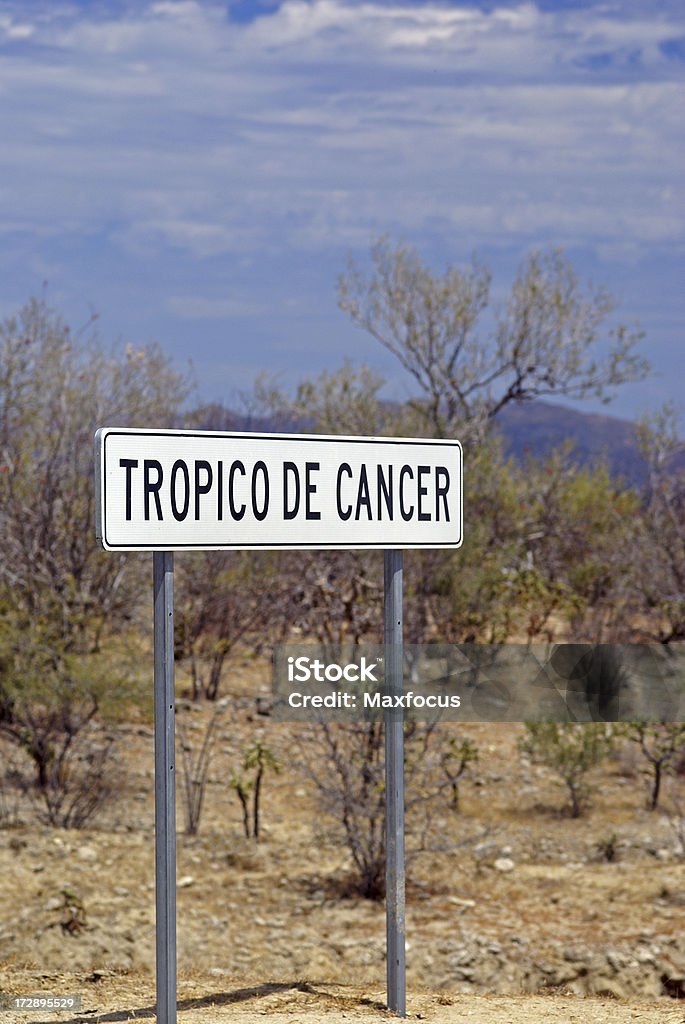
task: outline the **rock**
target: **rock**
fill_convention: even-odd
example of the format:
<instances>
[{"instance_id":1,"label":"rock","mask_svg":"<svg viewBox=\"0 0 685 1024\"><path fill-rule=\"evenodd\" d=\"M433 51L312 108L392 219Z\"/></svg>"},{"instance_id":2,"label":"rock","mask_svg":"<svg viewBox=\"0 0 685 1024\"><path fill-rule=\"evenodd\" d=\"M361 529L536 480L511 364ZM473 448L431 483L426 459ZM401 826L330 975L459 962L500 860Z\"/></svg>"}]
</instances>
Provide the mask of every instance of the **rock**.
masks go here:
<instances>
[{"instance_id":1,"label":"rock","mask_svg":"<svg viewBox=\"0 0 685 1024\"><path fill-rule=\"evenodd\" d=\"M194 884L194 876L190 875L186 875L178 879L177 884L177 888L185 888L189 887Z\"/></svg>"},{"instance_id":2,"label":"rock","mask_svg":"<svg viewBox=\"0 0 685 1024\"><path fill-rule=\"evenodd\" d=\"M257 714L263 716L267 717L272 714L274 701L272 696L266 696L258 695L255 700Z\"/></svg>"},{"instance_id":3,"label":"rock","mask_svg":"<svg viewBox=\"0 0 685 1024\"><path fill-rule=\"evenodd\" d=\"M618 999L626 999L628 994L625 988L621 983L614 979L598 978L592 983L590 991L592 995L603 997L608 997Z\"/></svg>"},{"instance_id":4,"label":"rock","mask_svg":"<svg viewBox=\"0 0 685 1024\"><path fill-rule=\"evenodd\" d=\"M614 971L618 972L624 967L626 966L627 960L621 953L610 949L606 954L607 961Z\"/></svg>"},{"instance_id":5,"label":"rock","mask_svg":"<svg viewBox=\"0 0 685 1024\"><path fill-rule=\"evenodd\" d=\"M455 897L449 897L448 902L456 906L461 907L465 909L472 908L476 906L476 901L472 899L467 899Z\"/></svg>"},{"instance_id":6,"label":"rock","mask_svg":"<svg viewBox=\"0 0 685 1024\"><path fill-rule=\"evenodd\" d=\"M97 851L93 846L85 845L78 848L77 855L81 860L92 862L96 861L99 857Z\"/></svg>"},{"instance_id":7,"label":"rock","mask_svg":"<svg viewBox=\"0 0 685 1024\"><path fill-rule=\"evenodd\" d=\"M499 857L494 862L494 868L498 871L504 873L511 872L515 867L515 863L511 858L505 857Z\"/></svg>"}]
</instances>

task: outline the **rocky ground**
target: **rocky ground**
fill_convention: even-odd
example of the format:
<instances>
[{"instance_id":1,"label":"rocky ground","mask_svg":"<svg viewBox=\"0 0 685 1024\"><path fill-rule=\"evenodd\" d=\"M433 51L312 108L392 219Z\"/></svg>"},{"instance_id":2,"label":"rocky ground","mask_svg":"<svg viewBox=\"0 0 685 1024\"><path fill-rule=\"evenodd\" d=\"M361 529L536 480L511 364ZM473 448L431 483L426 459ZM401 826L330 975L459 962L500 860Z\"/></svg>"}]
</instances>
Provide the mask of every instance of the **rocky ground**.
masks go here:
<instances>
[{"instance_id":1,"label":"rocky ground","mask_svg":"<svg viewBox=\"0 0 685 1024\"><path fill-rule=\"evenodd\" d=\"M298 1021L304 1024L329 1024L340 1021L350 1024L372 1024L398 1019L384 1007L385 993L380 987L289 980L265 982L196 971L180 975L178 987L178 1024L230 1024L261 1024L265 1019ZM643 1000L622 1000L594 997L574 997L555 994L498 996L438 994L417 990L410 992L407 1004L407 1018L434 1024L633 1024L683 1024L682 1006ZM24 992L81 992L83 1009L77 1013L2 1013L5 1024L106 1024L128 1020L155 1019L154 979L144 972L135 971L86 974L34 972L14 969L10 972L0 971L0 985L19 985Z\"/></svg>"},{"instance_id":2,"label":"rocky ground","mask_svg":"<svg viewBox=\"0 0 685 1024\"><path fill-rule=\"evenodd\" d=\"M519 756L514 725L450 727L470 736L479 747L480 759L461 788L461 809L434 823L446 842L412 861L407 900L407 978L410 1014L434 1021L685 1021L681 999L685 994L685 872L681 817L645 810L645 786L637 762L624 754L595 775L597 794L591 812L577 821L562 813L564 797L550 773ZM351 868L344 848L331 845L310 782L287 767L301 738L297 726L273 723L254 712L254 697L237 696L222 723L199 835L184 836L182 806L178 810L178 939L180 1019L191 1022L228 1019L255 1020L266 1012L315 1021L348 1015L351 1020L381 1019L385 979L385 917L383 905L342 893L340 881ZM4 825L0 832L0 992L83 991L84 1020L119 1020L151 1015L154 1002L154 855L152 730L144 723L120 727L118 799L86 830L62 830L40 826L25 800L4 789ZM282 773L266 777L263 796L263 835L259 844L242 836L240 804L227 782L245 747L259 735L286 765ZM209 712L181 704L179 715L186 747L198 749ZM664 808L685 804L685 779L672 778L663 799ZM15 1020L81 1020L79 1016L21 1014Z\"/></svg>"}]
</instances>

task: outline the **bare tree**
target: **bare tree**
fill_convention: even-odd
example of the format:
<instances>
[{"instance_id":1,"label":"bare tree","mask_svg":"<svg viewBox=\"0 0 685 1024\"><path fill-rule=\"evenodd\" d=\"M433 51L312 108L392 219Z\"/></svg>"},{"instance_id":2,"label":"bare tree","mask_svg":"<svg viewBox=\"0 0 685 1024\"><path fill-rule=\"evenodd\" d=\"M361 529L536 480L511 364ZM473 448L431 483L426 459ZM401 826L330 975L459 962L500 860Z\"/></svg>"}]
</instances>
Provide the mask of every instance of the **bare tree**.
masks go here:
<instances>
[{"instance_id":1,"label":"bare tree","mask_svg":"<svg viewBox=\"0 0 685 1024\"><path fill-rule=\"evenodd\" d=\"M673 768L685 750L685 723L658 723L636 722L625 724L620 731L627 739L637 745L648 765L651 781L648 802L648 809L654 811L658 806L663 776Z\"/></svg>"},{"instance_id":2,"label":"bare tree","mask_svg":"<svg viewBox=\"0 0 685 1024\"><path fill-rule=\"evenodd\" d=\"M23 609L32 620L48 620L70 651L96 650L104 627L129 618L139 582L134 571L139 563L129 555L100 552L94 542L93 436L96 428L107 423L143 423L147 426L166 426L177 417L180 403L189 391L186 377L173 369L158 347L128 348L119 355L108 355L90 326L76 335L42 300L33 300L0 325L0 521L2 525L0 581L8 606Z\"/></svg>"},{"instance_id":3,"label":"bare tree","mask_svg":"<svg viewBox=\"0 0 685 1024\"><path fill-rule=\"evenodd\" d=\"M135 557L98 551L94 535L93 439L95 428L108 422L165 425L175 417L189 385L155 346L109 355L98 341L91 323L77 335L41 300L32 300L0 325L0 731L26 750L35 764L37 785L47 802L49 820L78 825L89 813L86 801L73 805L76 749L104 704L111 703L119 657L104 660L97 655L104 637L109 638L134 615L141 584L140 563ZM98 753L90 750L92 796L110 748L104 743ZM117 690L125 700L131 688Z\"/></svg>"},{"instance_id":4,"label":"bare tree","mask_svg":"<svg viewBox=\"0 0 685 1024\"><path fill-rule=\"evenodd\" d=\"M186 835L196 835L199 829L208 779L215 747L218 727L222 716L228 705L228 698L224 698L215 705L211 716L204 730L201 743L194 746L185 728L182 718L177 716L176 722L180 741Z\"/></svg>"},{"instance_id":5,"label":"bare tree","mask_svg":"<svg viewBox=\"0 0 685 1024\"><path fill-rule=\"evenodd\" d=\"M522 262L505 307L497 312L491 338L480 331L480 318L490 302L491 273L475 259L465 271L449 266L443 275L433 273L422 264L415 250L382 237L371 249L372 270L366 273L353 262L339 280L339 307L394 355L419 387L420 397L411 404L437 437L457 436L481 427L507 404L545 396L592 397L606 398L614 386L644 377L648 364L633 351L642 334L619 323L608 327L609 350L604 358L596 354L616 302L604 289L582 287L575 272L560 250L532 254Z\"/></svg>"},{"instance_id":6,"label":"bare tree","mask_svg":"<svg viewBox=\"0 0 685 1024\"><path fill-rule=\"evenodd\" d=\"M379 552L351 551L324 551L283 553L279 561L282 591L281 606L285 613L281 635L327 644L379 642L379 605L383 590L382 559Z\"/></svg>"},{"instance_id":7,"label":"bare tree","mask_svg":"<svg viewBox=\"0 0 685 1024\"><path fill-rule=\"evenodd\" d=\"M367 899L381 900L385 893L385 860L386 842L384 725L381 720L341 724L322 721L305 728L303 743L299 747L298 766L315 786L320 808L331 827L332 837L347 848L354 868L350 887ZM444 833L444 822L438 824L444 811L458 811L458 783L478 754L473 742L449 735L434 722L405 722L405 761L407 864L409 868L418 855L429 850L454 848Z\"/></svg>"},{"instance_id":8,"label":"bare tree","mask_svg":"<svg viewBox=\"0 0 685 1024\"><path fill-rule=\"evenodd\" d=\"M685 639L685 473L677 468L676 458L684 449L677 435L675 410L667 405L657 416L643 421L640 427L641 445L649 466L649 491L640 516L634 521L635 531L632 589L635 601L634 610L643 621L642 636L660 643L669 643Z\"/></svg>"},{"instance_id":9,"label":"bare tree","mask_svg":"<svg viewBox=\"0 0 685 1024\"><path fill-rule=\"evenodd\" d=\"M274 599L277 582L277 560L272 553L206 551L187 554L178 566L175 590L175 635L176 657L189 663L193 699L203 696L209 700L217 700L226 663L239 644L259 651L267 639L267 628L277 603Z\"/></svg>"}]
</instances>

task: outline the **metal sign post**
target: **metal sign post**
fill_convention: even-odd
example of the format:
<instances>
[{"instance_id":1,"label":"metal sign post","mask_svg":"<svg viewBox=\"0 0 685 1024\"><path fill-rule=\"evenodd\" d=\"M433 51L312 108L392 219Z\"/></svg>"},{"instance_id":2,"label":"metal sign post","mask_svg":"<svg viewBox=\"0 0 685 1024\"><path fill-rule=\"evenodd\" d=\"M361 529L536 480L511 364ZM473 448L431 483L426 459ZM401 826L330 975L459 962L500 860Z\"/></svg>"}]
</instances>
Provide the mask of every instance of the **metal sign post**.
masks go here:
<instances>
[{"instance_id":1,"label":"metal sign post","mask_svg":"<svg viewBox=\"0 0 685 1024\"><path fill-rule=\"evenodd\" d=\"M176 1024L176 863L174 727L173 551L194 550L383 549L385 553L385 680L390 693L403 691L402 550L460 547L463 527L462 448L457 440L242 433L102 427L95 434L96 538L106 551L153 551L154 635L157 1021L161 1024ZM400 1016L406 1017L403 709L388 710L385 724L387 964L388 1006Z\"/></svg>"},{"instance_id":2,"label":"metal sign post","mask_svg":"<svg viewBox=\"0 0 685 1024\"><path fill-rule=\"evenodd\" d=\"M385 792L386 814L386 922L387 1006L401 1017L406 1017L405 907L404 826L404 753L403 710L387 710L385 718ZM403 552L387 549L384 553L384 669L385 685L389 694L401 694L403 690Z\"/></svg>"},{"instance_id":3,"label":"metal sign post","mask_svg":"<svg viewBox=\"0 0 685 1024\"><path fill-rule=\"evenodd\" d=\"M173 553L166 551L154 551L153 558L154 633L154 736L155 758L155 854L156 876L156 964L157 1024L177 1024L176 971L176 830L175 821L174 664Z\"/></svg>"}]
</instances>

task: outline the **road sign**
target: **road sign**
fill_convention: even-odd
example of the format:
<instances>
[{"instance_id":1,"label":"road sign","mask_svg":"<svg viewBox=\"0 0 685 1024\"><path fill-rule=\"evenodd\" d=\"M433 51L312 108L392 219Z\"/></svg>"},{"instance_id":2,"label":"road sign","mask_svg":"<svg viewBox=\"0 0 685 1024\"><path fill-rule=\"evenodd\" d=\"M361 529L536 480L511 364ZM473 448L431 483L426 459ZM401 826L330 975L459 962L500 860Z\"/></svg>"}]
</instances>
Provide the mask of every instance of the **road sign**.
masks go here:
<instances>
[{"instance_id":1,"label":"road sign","mask_svg":"<svg viewBox=\"0 0 685 1024\"><path fill-rule=\"evenodd\" d=\"M100 428L95 439L96 535L105 550L153 551L154 632L157 1014L160 1024L177 1024L176 969L173 579L173 550L230 549L385 548L385 638L389 684L395 693L402 694L402 548L457 548L462 542L462 449L458 441L439 440ZM386 724L386 769L388 1006L405 1017L404 826L403 732L401 714L388 713Z\"/></svg>"},{"instance_id":2,"label":"road sign","mask_svg":"<svg viewBox=\"0 0 685 1024\"><path fill-rule=\"evenodd\" d=\"M101 428L96 434L97 538L107 550L271 549L340 548L457 548L462 542L462 450L459 441L416 439Z\"/></svg>"}]
</instances>

